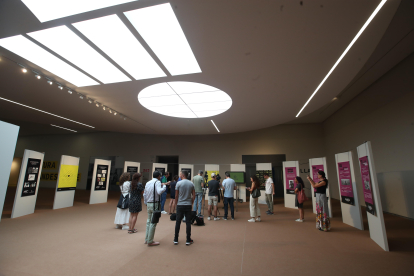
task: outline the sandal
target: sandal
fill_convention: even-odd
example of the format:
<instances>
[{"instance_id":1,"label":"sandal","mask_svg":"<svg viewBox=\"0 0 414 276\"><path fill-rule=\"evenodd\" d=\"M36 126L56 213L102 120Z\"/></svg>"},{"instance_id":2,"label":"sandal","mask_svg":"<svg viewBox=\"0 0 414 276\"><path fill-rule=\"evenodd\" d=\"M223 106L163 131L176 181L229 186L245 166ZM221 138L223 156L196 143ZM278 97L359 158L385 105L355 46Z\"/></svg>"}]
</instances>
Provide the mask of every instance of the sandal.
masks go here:
<instances>
[{"instance_id":1,"label":"sandal","mask_svg":"<svg viewBox=\"0 0 414 276\"><path fill-rule=\"evenodd\" d=\"M130 234L134 233L133 230L128 230L128 234Z\"/></svg>"}]
</instances>

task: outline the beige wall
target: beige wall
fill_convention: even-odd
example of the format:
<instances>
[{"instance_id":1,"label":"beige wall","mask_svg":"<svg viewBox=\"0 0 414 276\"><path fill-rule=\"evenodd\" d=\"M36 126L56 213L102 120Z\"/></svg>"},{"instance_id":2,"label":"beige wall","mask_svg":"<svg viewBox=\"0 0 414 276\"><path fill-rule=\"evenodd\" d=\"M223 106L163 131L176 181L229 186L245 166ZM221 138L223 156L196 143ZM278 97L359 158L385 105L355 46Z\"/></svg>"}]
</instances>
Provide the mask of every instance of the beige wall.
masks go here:
<instances>
[{"instance_id":1,"label":"beige wall","mask_svg":"<svg viewBox=\"0 0 414 276\"><path fill-rule=\"evenodd\" d=\"M384 211L407 217L414 218L414 130L414 55L412 55L395 67L370 87L324 122L325 149L328 162L328 172L330 176L331 190L332 197L339 199L339 194L334 154L353 150L357 184L361 202L364 204L356 147L366 141L371 141L383 207Z\"/></svg>"}]
</instances>

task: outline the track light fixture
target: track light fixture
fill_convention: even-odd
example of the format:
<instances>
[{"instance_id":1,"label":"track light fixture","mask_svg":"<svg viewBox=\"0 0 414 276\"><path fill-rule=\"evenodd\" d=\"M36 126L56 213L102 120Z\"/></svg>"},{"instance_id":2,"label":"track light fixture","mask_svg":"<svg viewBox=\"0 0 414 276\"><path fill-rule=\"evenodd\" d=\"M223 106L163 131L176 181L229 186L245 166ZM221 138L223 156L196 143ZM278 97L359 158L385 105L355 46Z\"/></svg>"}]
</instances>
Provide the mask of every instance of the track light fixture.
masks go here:
<instances>
[{"instance_id":1,"label":"track light fixture","mask_svg":"<svg viewBox=\"0 0 414 276\"><path fill-rule=\"evenodd\" d=\"M115 117L117 114L116 110L114 113Z\"/></svg>"},{"instance_id":2,"label":"track light fixture","mask_svg":"<svg viewBox=\"0 0 414 276\"><path fill-rule=\"evenodd\" d=\"M79 95L79 98L82 99L84 98L83 95Z\"/></svg>"},{"instance_id":3,"label":"track light fixture","mask_svg":"<svg viewBox=\"0 0 414 276\"><path fill-rule=\"evenodd\" d=\"M63 90L63 87L60 85L57 87L62 90Z\"/></svg>"},{"instance_id":4,"label":"track light fixture","mask_svg":"<svg viewBox=\"0 0 414 276\"><path fill-rule=\"evenodd\" d=\"M96 107L99 107L100 106L98 102L95 102Z\"/></svg>"},{"instance_id":5,"label":"track light fixture","mask_svg":"<svg viewBox=\"0 0 414 276\"><path fill-rule=\"evenodd\" d=\"M41 79L41 76L40 75L36 75L37 80L38 79Z\"/></svg>"},{"instance_id":6,"label":"track light fixture","mask_svg":"<svg viewBox=\"0 0 414 276\"><path fill-rule=\"evenodd\" d=\"M67 91L69 92L67 93L72 94L72 91L70 90Z\"/></svg>"},{"instance_id":7,"label":"track light fixture","mask_svg":"<svg viewBox=\"0 0 414 276\"><path fill-rule=\"evenodd\" d=\"M88 99L88 102L91 104L93 101L90 99Z\"/></svg>"},{"instance_id":8,"label":"track light fixture","mask_svg":"<svg viewBox=\"0 0 414 276\"><path fill-rule=\"evenodd\" d=\"M107 107L103 106L103 110L106 110L106 108Z\"/></svg>"},{"instance_id":9,"label":"track light fixture","mask_svg":"<svg viewBox=\"0 0 414 276\"><path fill-rule=\"evenodd\" d=\"M112 110L110 109L109 108L109 113L113 114L112 113Z\"/></svg>"},{"instance_id":10,"label":"track light fixture","mask_svg":"<svg viewBox=\"0 0 414 276\"><path fill-rule=\"evenodd\" d=\"M22 72L25 73L27 73L27 69L26 68L22 68Z\"/></svg>"},{"instance_id":11,"label":"track light fixture","mask_svg":"<svg viewBox=\"0 0 414 276\"><path fill-rule=\"evenodd\" d=\"M54 84L53 83L53 82L49 80L46 82L50 85Z\"/></svg>"}]
</instances>

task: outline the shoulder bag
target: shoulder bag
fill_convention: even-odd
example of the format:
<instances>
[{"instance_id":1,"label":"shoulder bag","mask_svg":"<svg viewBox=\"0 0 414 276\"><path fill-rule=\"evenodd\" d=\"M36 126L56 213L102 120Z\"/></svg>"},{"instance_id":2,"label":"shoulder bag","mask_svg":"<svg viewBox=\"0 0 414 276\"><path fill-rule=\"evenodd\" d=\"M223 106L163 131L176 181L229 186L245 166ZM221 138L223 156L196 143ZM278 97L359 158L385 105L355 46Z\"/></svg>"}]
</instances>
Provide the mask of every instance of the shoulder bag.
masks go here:
<instances>
[{"instance_id":1,"label":"shoulder bag","mask_svg":"<svg viewBox=\"0 0 414 276\"><path fill-rule=\"evenodd\" d=\"M117 207L121 209L125 209L129 208L129 193L124 197L121 189L121 193L119 201Z\"/></svg>"},{"instance_id":2,"label":"shoulder bag","mask_svg":"<svg viewBox=\"0 0 414 276\"><path fill-rule=\"evenodd\" d=\"M251 196L252 194L252 198L257 198L261 196L261 193L259 188L257 188L252 192Z\"/></svg>"},{"instance_id":3,"label":"shoulder bag","mask_svg":"<svg viewBox=\"0 0 414 276\"><path fill-rule=\"evenodd\" d=\"M154 208L153 215L151 221L152 224L156 224L159 223L159 218L160 220L161 214L160 201L158 201L158 210L155 210L155 197L156 183L158 182L155 182L154 185L154 195L153 200ZM161 201L161 198L160 199Z\"/></svg>"},{"instance_id":4,"label":"shoulder bag","mask_svg":"<svg viewBox=\"0 0 414 276\"><path fill-rule=\"evenodd\" d=\"M305 194L304 187L302 187L302 188L299 192L298 190L297 197L299 204L301 204L305 202L307 199L308 201L308 199Z\"/></svg>"}]
</instances>

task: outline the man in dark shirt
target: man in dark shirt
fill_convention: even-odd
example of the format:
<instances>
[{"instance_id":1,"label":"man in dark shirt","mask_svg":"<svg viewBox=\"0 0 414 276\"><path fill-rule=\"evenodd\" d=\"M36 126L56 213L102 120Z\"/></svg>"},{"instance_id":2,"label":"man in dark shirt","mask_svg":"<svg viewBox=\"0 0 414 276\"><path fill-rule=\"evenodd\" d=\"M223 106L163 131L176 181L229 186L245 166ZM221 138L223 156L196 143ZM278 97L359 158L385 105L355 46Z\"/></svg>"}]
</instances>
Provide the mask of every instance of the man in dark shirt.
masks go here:
<instances>
[{"instance_id":1,"label":"man in dark shirt","mask_svg":"<svg viewBox=\"0 0 414 276\"><path fill-rule=\"evenodd\" d=\"M214 206L214 220L216 221L220 219L217 216L217 207L219 192L220 184L216 179L216 175L217 174L213 173L211 175L212 181L211 179L208 183L209 192L208 197L208 220L210 220L211 212L211 207Z\"/></svg>"}]
</instances>

